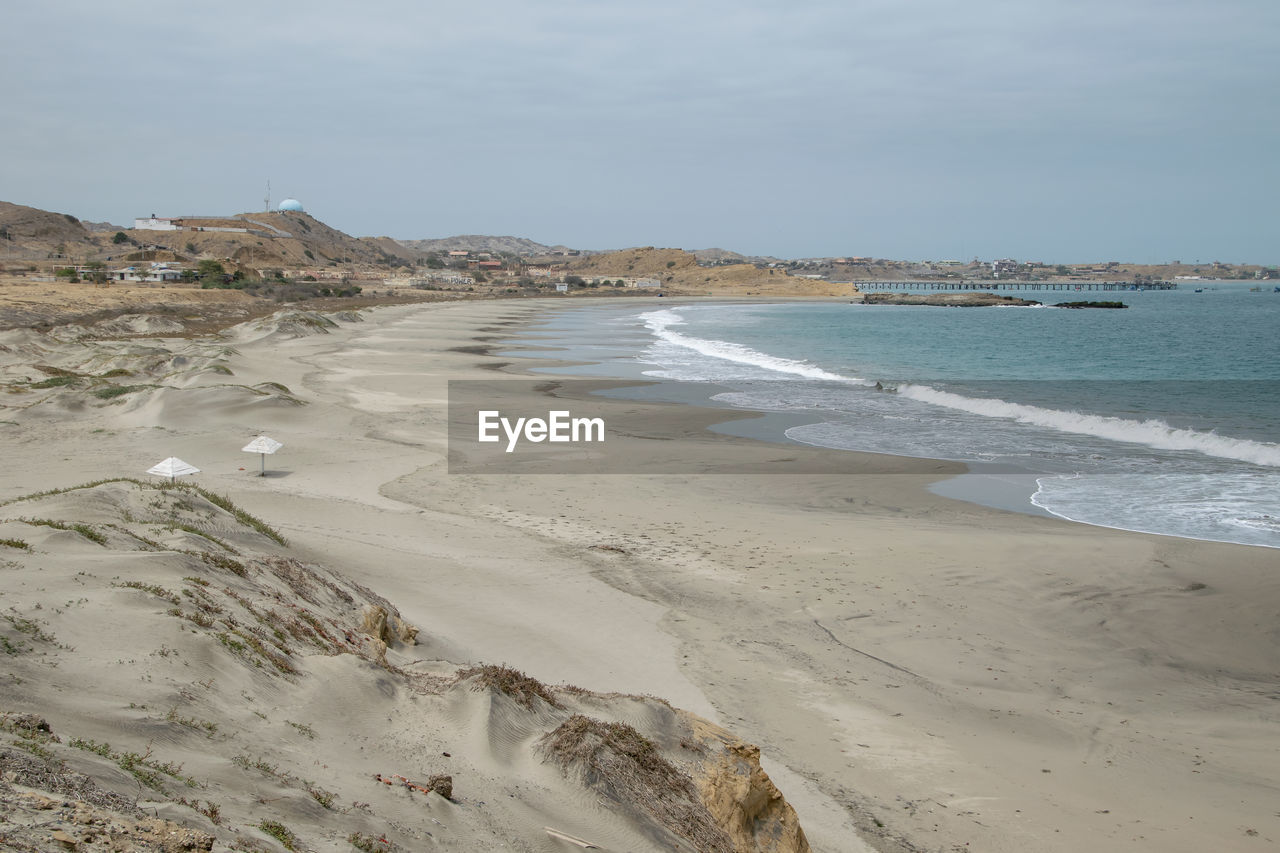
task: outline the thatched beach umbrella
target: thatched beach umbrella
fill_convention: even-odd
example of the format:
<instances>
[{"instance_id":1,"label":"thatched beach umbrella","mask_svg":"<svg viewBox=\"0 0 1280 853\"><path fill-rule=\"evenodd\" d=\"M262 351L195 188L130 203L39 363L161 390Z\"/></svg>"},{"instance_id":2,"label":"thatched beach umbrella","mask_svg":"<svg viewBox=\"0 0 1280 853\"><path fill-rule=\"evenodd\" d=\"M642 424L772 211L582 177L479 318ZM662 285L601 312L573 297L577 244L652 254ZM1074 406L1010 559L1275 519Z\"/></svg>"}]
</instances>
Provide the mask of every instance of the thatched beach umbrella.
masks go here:
<instances>
[{"instance_id":1,"label":"thatched beach umbrella","mask_svg":"<svg viewBox=\"0 0 1280 853\"><path fill-rule=\"evenodd\" d=\"M177 476L199 473L199 469L176 457L169 457L148 469L147 473L159 476L168 476L173 483Z\"/></svg>"},{"instance_id":2,"label":"thatched beach umbrella","mask_svg":"<svg viewBox=\"0 0 1280 853\"><path fill-rule=\"evenodd\" d=\"M261 454L261 465L260 476L265 476L265 455L269 454L273 454L278 450L283 447L283 444L265 435L260 435L242 449L242 451L257 453Z\"/></svg>"}]
</instances>

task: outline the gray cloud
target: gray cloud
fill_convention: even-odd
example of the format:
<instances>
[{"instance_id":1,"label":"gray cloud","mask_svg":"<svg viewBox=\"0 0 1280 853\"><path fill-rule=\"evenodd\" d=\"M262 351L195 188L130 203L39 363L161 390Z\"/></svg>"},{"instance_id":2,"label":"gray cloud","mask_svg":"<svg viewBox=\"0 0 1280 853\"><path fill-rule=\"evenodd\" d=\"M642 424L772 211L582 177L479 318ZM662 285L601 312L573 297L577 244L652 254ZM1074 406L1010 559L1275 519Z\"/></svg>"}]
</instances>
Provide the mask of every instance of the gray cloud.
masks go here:
<instances>
[{"instance_id":1,"label":"gray cloud","mask_svg":"<svg viewBox=\"0 0 1280 853\"><path fill-rule=\"evenodd\" d=\"M421 237L468 231L502 232L593 248L640 244L725 247L779 255L856 254L903 257L970 255L1155 260L1191 255L1276 263L1271 196L1280 177L1273 154L1280 136L1272 47L1280 34L1280 12L1272 2L1097 2L721 2L621 4L572 0L539 3L232 3L213 8L148 2L29 4L10 11L0 42L0 70L8 84L0 103L3 198L120 222L144 212L240 211L258 206L266 178L335 226L355 233Z\"/></svg>"}]
</instances>

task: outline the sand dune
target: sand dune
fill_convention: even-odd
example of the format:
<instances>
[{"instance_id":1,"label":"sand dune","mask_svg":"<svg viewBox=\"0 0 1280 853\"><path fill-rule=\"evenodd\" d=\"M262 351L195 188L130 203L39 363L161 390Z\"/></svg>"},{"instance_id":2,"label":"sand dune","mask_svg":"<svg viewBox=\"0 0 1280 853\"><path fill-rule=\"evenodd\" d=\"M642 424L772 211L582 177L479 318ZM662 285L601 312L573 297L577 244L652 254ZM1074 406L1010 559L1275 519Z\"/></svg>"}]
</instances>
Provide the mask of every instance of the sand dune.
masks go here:
<instances>
[{"instance_id":1,"label":"sand dune","mask_svg":"<svg viewBox=\"0 0 1280 853\"><path fill-rule=\"evenodd\" d=\"M56 767L64 761L127 804L121 815L153 815L200 832L216 845L269 845L265 837L297 836L297 846L337 847L354 833L379 841L375 849L426 849L435 844L479 849L503 839L552 850L545 824L613 850L676 849L695 830L699 850L806 850L795 817L760 770L751 750L726 732L657 700L544 686L514 670L496 666L465 669L415 654L419 629L406 623L394 604L336 571L295 558L281 536L263 522L226 509L222 500L185 485L112 481L8 504L0 512L8 598L6 705L12 710L43 715L49 732L9 725L10 745ZM780 811L771 819L792 832L788 845L732 846L728 817L743 809L762 810L758 799ZM29 827L9 840L38 844L56 832L89 845L94 831L68 818ZM627 733L625 745L568 740L555 732L574 721ZM723 828L699 795L700 779L715 793L708 801L726 817ZM35 773L17 772L17 790L40 789Z\"/></svg>"}]
</instances>

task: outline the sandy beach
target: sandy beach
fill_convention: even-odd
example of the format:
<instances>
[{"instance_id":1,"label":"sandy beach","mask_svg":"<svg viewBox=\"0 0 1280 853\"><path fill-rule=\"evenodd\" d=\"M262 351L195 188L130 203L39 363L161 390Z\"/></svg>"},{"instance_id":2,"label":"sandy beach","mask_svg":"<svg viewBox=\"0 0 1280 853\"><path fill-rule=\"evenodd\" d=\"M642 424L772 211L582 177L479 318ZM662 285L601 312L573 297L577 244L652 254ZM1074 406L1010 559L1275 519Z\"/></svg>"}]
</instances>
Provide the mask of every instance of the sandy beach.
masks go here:
<instances>
[{"instance_id":1,"label":"sandy beach","mask_svg":"<svg viewBox=\"0 0 1280 853\"><path fill-rule=\"evenodd\" d=\"M117 539L140 524L149 500L125 484L0 506L0 537L29 545L0 547L7 643L28 645L0 659L0 712L34 713L83 740L162 755L205 784L185 797L220 802L225 820L156 797L145 813L201 829L222 850L241 837L266 850L284 849L258 826L269 811L299 834L302 849L350 850L349 832L388 839L386 849L580 850L545 827L618 851L688 849L566 781L533 747L571 711L673 732L701 726L644 697L658 697L759 747L761 765L792 807L813 851L1182 851L1267 849L1280 841L1280 556L1272 549L1127 533L938 498L926 486L962 470L949 463L781 445L709 432L708 426L742 414L682 405L590 397L609 425L608 454L647 474L556 473L554 462L495 473L450 473L448 381L518 379L537 361L500 355L552 302L513 300L378 308L334 316L276 315L205 337L92 340L17 330L0 333L0 380L11 385L0 412L1 500L142 473L170 455L201 468L190 482L228 499L281 534L287 547L218 521L228 546L331 570L306 583L354 613L381 605L391 629L345 654L292 653L284 682L227 662L201 630L164 614L200 598L199 589L171 604L121 582L176 587L210 560L160 565L168 547L218 552L175 523L151 525L157 549L107 547L28 520L71 513ZM507 664L549 685L574 685L558 703L513 710L498 693L425 687L476 664ZM66 739L45 748L119 793L135 783ZM273 576L205 580L286 608L290 586L283 569ZM369 781L373 773L453 776L454 800ZM583 406L581 387L545 384L503 404ZM95 397L87 383L114 370L137 390ZM264 463L239 448L263 432L285 444ZM31 384L69 373L85 386ZM307 787L336 793L333 809Z\"/></svg>"}]
</instances>

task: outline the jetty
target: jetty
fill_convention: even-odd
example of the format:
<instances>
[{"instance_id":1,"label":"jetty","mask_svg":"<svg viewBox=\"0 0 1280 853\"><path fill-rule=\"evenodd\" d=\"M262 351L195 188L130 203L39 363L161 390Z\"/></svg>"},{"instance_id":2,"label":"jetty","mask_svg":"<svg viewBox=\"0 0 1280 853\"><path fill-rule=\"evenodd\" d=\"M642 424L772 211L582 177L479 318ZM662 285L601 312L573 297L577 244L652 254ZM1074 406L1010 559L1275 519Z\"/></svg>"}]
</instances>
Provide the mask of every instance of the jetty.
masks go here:
<instances>
[{"instance_id":1,"label":"jetty","mask_svg":"<svg viewBox=\"0 0 1280 853\"><path fill-rule=\"evenodd\" d=\"M853 281L853 285L860 291L891 290L962 291L997 291L1001 290L1040 291L1127 291L1177 290L1177 283L1166 281L1035 281L1034 280L909 280Z\"/></svg>"},{"instance_id":2,"label":"jetty","mask_svg":"<svg viewBox=\"0 0 1280 853\"><path fill-rule=\"evenodd\" d=\"M862 303L869 305L918 305L956 307L1027 306L1041 305L1040 302L1007 295L1002 295L985 291L977 293L941 293L931 294L883 292L862 294Z\"/></svg>"}]
</instances>

